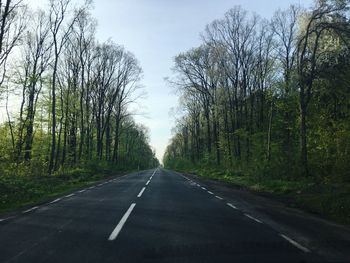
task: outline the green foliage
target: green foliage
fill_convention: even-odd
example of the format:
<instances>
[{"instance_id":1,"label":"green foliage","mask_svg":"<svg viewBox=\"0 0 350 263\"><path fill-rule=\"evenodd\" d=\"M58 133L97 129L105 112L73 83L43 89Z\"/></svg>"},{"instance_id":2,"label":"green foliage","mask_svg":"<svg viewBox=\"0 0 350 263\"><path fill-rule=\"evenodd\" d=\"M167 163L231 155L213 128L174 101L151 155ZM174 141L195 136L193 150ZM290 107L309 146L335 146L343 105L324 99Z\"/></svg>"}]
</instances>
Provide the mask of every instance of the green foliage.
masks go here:
<instances>
[{"instance_id":1,"label":"green foliage","mask_svg":"<svg viewBox=\"0 0 350 263\"><path fill-rule=\"evenodd\" d=\"M17 167L17 173L14 174L12 169L0 171L0 212L14 209L31 203L44 201L55 196L61 195L66 192L91 184L97 181L126 171L121 169L117 166L104 162L95 161L85 165L72 168L63 168L52 175L47 175L46 169L42 174L31 175L32 168L27 166L21 165Z\"/></svg>"},{"instance_id":2,"label":"green foliage","mask_svg":"<svg viewBox=\"0 0 350 263\"><path fill-rule=\"evenodd\" d=\"M142 71L137 60L133 54L111 40L101 43L96 40L95 21L89 13L90 5L89 0L81 6L73 5L67 1L63 5L62 12L52 20L52 14L60 3L53 1L48 10L31 11L28 5L28 15L33 18L27 21L26 30L18 30L21 34L15 37L22 40L17 43L18 56L2 60L1 73L4 77L0 89L0 102L7 105L5 118L1 118L0 129L0 210L2 210L44 198L96 180L115 172L152 168L160 165L149 143L148 130L135 122L130 111L130 105L136 102L141 95L139 83ZM2 42L16 44L8 39L13 34L4 34ZM10 21L16 25L17 21L15 16ZM11 12L16 12L20 5L14 7ZM17 28L14 24L8 27Z\"/></svg>"},{"instance_id":3,"label":"green foliage","mask_svg":"<svg viewBox=\"0 0 350 263\"><path fill-rule=\"evenodd\" d=\"M344 218L349 215L349 202L350 140L350 52L348 43L350 38L350 21L348 12L349 2L339 7L335 1L322 1L312 10L303 12L293 7L285 11L278 11L271 22L271 28L266 25L259 28L258 23L264 25L263 21L255 17L250 17L238 7L228 11L224 18L207 26L203 37L205 41L200 47L181 54L175 59L176 85L180 92L184 115L175 128L175 133L165 153L163 161L166 168L187 172L193 172L203 176L245 186L256 191L270 192L286 195L296 195L294 199L298 204L318 213L323 213L336 218ZM240 45L244 41L247 45Z\"/></svg>"},{"instance_id":4,"label":"green foliage","mask_svg":"<svg viewBox=\"0 0 350 263\"><path fill-rule=\"evenodd\" d=\"M251 53L254 63L243 65L252 72L248 77L241 67L235 68L235 60L245 62L245 53L230 53L233 46L237 45L240 35L221 35L234 26L235 19L230 20L222 19L220 24L221 32L218 28L218 24L208 26L204 38L209 40L213 37L215 42L208 46L204 44L197 49L193 49L179 55L175 60L175 67L182 96L181 98L185 116L179 123L174 136L164 156L165 167L185 170L194 165L205 167L221 167L225 170L239 169L246 175L274 179L285 178L301 180L304 175L304 164L302 146L303 139L301 131L301 95L306 97L302 100L307 100L306 137L309 174L316 182L349 182L350 156L349 144L350 128L350 63L350 50L344 42L350 38L349 32L339 36L338 32L332 31L332 23L337 23L338 27L349 28L349 19L340 11L337 17L333 2L326 6L320 5L316 9L304 14L295 12L297 22L298 15L304 18L295 26L299 35L290 35L296 40L290 43L292 50L297 50L297 38L310 37L305 63L311 63L312 52L316 52L315 71L309 73L307 67L300 73L297 64L291 64L289 68L285 64L286 58L296 60L300 54L285 54L284 46L279 37L281 33L288 34L287 30L279 33L277 28L270 34L279 53L275 53L269 49L269 38L258 38L259 33L269 34L266 28L254 27L255 35L246 35L250 42L245 48ZM310 50L314 40L314 31L305 36L304 26L309 22L315 28L319 25L330 27L328 31L323 31L315 50ZM324 23L313 18L311 14L322 13L322 9L335 16L334 20ZM227 16L240 17L240 6L228 11ZM309 85L301 82L314 83L305 95L300 92L300 85ZM241 23L251 26L254 20L244 16ZM223 61L219 63L210 57L211 51ZM280 23L288 23L290 17L282 17ZM224 44L216 47L222 38L228 40ZM238 84L229 80L234 77L238 78ZM221 54L223 48L230 55ZM267 72L265 76L259 71L263 69ZM267 58L261 58L261 53L265 54ZM286 13L277 13L277 15L286 15ZM265 87L261 83L269 83ZM242 73L234 76L237 71ZM276 61L275 56L281 58Z\"/></svg>"}]
</instances>

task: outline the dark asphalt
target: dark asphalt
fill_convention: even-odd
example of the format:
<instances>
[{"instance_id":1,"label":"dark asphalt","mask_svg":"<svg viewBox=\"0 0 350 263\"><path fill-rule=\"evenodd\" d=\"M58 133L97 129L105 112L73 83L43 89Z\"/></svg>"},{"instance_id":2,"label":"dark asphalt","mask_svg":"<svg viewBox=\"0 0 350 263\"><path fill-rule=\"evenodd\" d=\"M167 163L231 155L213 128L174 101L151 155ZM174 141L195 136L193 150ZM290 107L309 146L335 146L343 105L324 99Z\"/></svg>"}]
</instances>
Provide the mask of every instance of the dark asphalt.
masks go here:
<instances>
[{"instance_id":1,"label":"dark asphalt","mask_svg":"<svg viewBox=\"0 0 350 263\"><path fill-rule=\"evenodd\" d=\"M145 185L155 170L149 170L115 179L82 192L76 191L73 196L64 197L56 202L42 205L31 211L18 215L14 218L0 222L0 262L145 262L325 262L323 258L317 255L313 251L305 252L307 248L282 237L280 233L263 221L259 222L254 214L249 214L229 206L225 198L215 197L215 192L211 194L196 183L176 173L165 170L157 170L150 182ZM136 204L115 240L107 240L132 203ZM144 186L146 188L141 196L137 197Z\"/></svg>"}]
</instances>

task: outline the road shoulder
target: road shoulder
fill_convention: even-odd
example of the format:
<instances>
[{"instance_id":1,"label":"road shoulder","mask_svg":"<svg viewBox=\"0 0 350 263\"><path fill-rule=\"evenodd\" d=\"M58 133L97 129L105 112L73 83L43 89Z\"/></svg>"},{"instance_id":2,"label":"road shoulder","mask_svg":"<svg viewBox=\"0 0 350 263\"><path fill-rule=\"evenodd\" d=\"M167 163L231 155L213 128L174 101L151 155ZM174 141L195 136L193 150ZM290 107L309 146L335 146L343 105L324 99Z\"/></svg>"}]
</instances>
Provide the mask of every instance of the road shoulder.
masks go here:
<instances>
[{"instance_id":1,"label":"road shoulder","mask_svg":"<svg viewBox=\"0 0 350 263\"><path fill-rule=\"evenodd\" d=\"M273 195L263 196L238 186L228 183L208 179L191 174L183 174L187 177L199 183L224 198L244 212L255 215L277 231L286 234L307 247L331 261L343 262L347 262L350 257L350 227L334 223L298 209L289 207L288 205L280 200L273 199Z\"/></svg>"}]
</instances>

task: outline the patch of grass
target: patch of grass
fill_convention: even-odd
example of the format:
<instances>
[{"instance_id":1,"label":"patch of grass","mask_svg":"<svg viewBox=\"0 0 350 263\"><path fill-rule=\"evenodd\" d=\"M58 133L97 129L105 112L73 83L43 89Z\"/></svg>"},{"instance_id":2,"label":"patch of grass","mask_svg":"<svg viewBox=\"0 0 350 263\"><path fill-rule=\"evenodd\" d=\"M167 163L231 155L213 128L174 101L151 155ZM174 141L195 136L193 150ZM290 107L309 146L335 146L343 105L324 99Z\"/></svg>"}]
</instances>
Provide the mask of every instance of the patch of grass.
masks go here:
<instances>
[{"instance_id":1,"label":"patch of grass","mask_svg":"<svg viewBox=\"0 0 350 263\"><path fill-rule=\"evenodd\" d=\"M98 181L125 171L117 171L115 167L103 165L92 165L85 168L78 167L59 171L53 175L30 176L22 175L0 175L0 212L7 212L23 206L44 201L54 197L79 188L90 185Z\"/></svg>"},{"instance_id":2,"label":"patch of grass","mask_svg":"<svg viewBox=\"0 0 350 263\"><path fill-rule=\"evenodd\" d=\"M338 185L331 184L315 185L311 186L304 191L299 194L295 196L296 201L299 205L301 207L315 213L327 216L327 217L339 222L343 223L350 224L350 184L346 184Z\"/></svg>"}]
</instances>

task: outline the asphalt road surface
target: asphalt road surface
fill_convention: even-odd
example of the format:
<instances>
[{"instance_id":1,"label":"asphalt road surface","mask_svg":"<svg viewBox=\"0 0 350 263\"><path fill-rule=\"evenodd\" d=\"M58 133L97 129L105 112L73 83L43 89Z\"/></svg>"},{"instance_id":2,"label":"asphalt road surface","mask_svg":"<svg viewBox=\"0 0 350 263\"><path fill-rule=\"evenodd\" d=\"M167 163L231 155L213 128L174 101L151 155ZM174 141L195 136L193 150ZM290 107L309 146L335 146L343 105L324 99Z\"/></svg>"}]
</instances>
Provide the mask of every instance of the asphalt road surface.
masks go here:
<instances>
[{"instance_id":1,"label":"asphalt road surface","mask_svg":"<svg viewBox=\"0 0 350 263\"><path fill-rule=\"evenodd\" d=\"M263 220L255 215L242 211L237 203L233 203L206 186L190 178L168 170L156 169L127 175L100 183L92 187L80 190L47 203L29 208L12 218L0 218L0 262L155 262L322 262L326 260L309 248L301 244L286 234L277 231Z\"/></svg>"}]
</instances>

